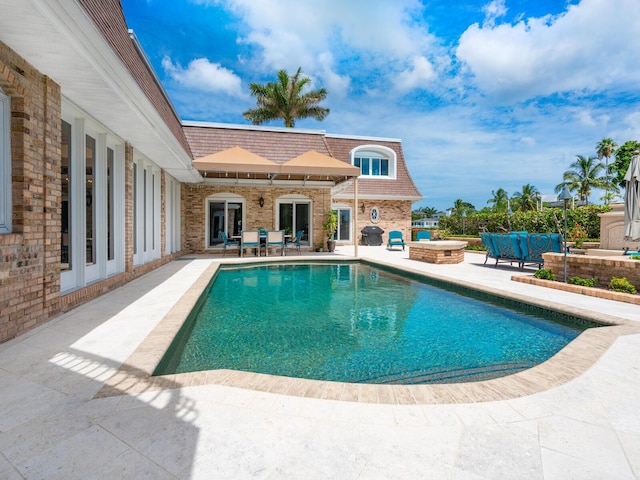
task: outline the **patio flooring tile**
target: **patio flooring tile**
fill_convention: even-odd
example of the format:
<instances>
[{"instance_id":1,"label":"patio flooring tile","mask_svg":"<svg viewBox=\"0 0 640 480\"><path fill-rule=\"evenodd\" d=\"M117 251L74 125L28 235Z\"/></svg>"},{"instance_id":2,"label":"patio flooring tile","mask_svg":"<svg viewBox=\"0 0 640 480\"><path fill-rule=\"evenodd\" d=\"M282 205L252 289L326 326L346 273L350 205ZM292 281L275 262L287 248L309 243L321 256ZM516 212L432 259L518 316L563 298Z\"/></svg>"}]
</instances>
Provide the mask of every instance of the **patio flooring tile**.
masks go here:
<instances>
[{"instance_id":1,"label":"patio flooring tile","mask_svg":"<svg viewBox=\"0 0 640 480\"><path fill-rule=\"evenodd\" d=\"M408 252L388 251L383 247L360 247L358 256L457 282L472 283L486 289L622 321L627 326L595 329L542 365L513 376L469 384L399 386L342 384L221 370L149 378L159 354L197 297L189 287L205 283L221 261L234 261L238 258L195 256L172 263L57 318L21 337L0 345L0 478L95 479L109 478L156 479L262 478L269 479L325 478L348 479L381 478L511 479L640 478L640 310L637 306L510 281L513 275L530 275L534 270L482 265L484 256L467 252L464 264L432 265L408 260ZM338 247L337 257L351 257L354 247Z\"/></svg>"}]
</instances>

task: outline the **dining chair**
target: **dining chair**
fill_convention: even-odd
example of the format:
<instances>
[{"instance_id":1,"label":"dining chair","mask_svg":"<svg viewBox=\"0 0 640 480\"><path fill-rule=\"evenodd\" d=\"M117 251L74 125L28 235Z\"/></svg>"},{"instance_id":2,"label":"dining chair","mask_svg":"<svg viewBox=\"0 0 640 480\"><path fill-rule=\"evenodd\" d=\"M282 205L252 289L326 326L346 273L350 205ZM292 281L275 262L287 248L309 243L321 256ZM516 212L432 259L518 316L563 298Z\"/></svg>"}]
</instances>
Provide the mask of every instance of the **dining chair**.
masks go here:
<instances>
[{"instance_id":1,"label":"dining chair","mask_svg":"<svg viewBox=\"0 0 640 480\"><path fill-rule=\"evenodd\" d=\"M220 238L222 238L223 242L223 256L227 255L226 254L227 248L239 248L239 242L235 240L230 240L227 235L226 232L222 231L219 234Z\"/></svg>"},{"instance_id":2,"label":"dining chair","mask_svg":"<svg viewBox=\"0 0 640 480\"><path fill-rule=\"evenodd\" d=\"M244 254L245 248L253 248L257 251L259 256L260 250L260 239L258 231L242 231L240 248L241 252L241 258Z\"/></svg>"},{"instance_id":3,"label":"dining chair","mask_svg":"<svg viewBox=\"0 0 640 480\"><path fill-rule=\"evenodd\" d=\"M299 255L301 252L301 246L302 236L304 235L304 231L303 230L299 230L298 232L297 230L295 237L288 243L285 246L286 249L291 248L296 248Z\"/></svg>"},{"instance_id":4,"label":"dining chair","mask_svg":"<svg viewBox=\"0 0 640 480\"><path fill-rule=\"evenodd\" d=\"M269 249L270 247L275 248L279 247L281 251L281 255L285 255L284 231L281 230L277 231L267 231L266 235L265 250L265 255L268 256Z\"/></svg>"}]
</instances>

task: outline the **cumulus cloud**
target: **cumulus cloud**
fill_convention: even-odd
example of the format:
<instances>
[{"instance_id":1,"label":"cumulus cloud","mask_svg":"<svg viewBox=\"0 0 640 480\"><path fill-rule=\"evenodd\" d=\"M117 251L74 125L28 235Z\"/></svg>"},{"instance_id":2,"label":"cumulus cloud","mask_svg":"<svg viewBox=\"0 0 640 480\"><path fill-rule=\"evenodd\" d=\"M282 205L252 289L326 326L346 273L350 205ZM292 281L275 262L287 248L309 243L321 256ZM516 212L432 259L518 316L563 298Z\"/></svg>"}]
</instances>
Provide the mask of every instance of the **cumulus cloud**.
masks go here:
<instances>
[{"instance_id":1,"label":"cumulus cloud","mask_svg":"<svg viewBox=\"0 0 640 480\"><path fill-rule=\"evenodd\" d=\"M484 6L483 6L482 10L485 14L485 18L484 25L489 26L494 26L497 19L507 14L507 9L505 4L505 0L493 0L492 2Z\"/></svg>"},{"instance_id":2,"label":"cumulus cloud","mask_svg":"<svg viewBox=\"0 0 640 480\"><path fill-rule=\"evenodd\" d=\"M231 71L223 67L218 63L213 63L205 58L193 59L185 69L178 64L174 64L168 56L165 56L162 61L162 66L165 72L174 80L186 87L208 92L221 92L231 96L241 98L245 97L241 89L241 79Z\"/></svg>"},{"instance_id":3,"label":"cumulus cloud","mask_svg":"<svg viewBox=\"0 0 640 480\"><path fill-rule=\"evenodd\" d=\"M591 93L607 88L634 88L640 80L640 70L637 66L637 40L640 36L640 11L636 0L583 0L578 4L569 6L563 14L522 20L514 24L494 24L490 22L482 26L475 24L469 27L460 38L456 54L469 70L477 87L484 93L495 99L506 101L518 101L561 92ZM487 10L499 12L500 1L493 1Z\"/></svg>"},{"instance_id":4,"label":"cumulus cloud","mask_svg":"<svg viewBox=\"0 0 640 480\"><path fill-rule=\"evenodd\" d=\"M423 55L414 57L410 68L401 72L397 77L396 82L396 88L402 92L406 92L417 88L424 87L430 81L436 77L436 74L432 64Z\"/></svg>"},{"instance_id":5,"label":"cumulus cloud","mask_svg":"<svg viewBox=\"0 0 640 480\"><path fill-rule=\"evenodd\" d=\"M324 0L320 2L309 0L215 0L216 4L223 5L246 23L247 32L239 39L240 43L255 48L254 67L265 73L281 69L294 70L299 66L309 75L343 89L353 73L343 71L357 59L359 66L357 75L373 78L379 82L393 83L396 75L401 73L406 86L419 83L437 71L430 65L440 61L434 57L442 55L434 36L429 33L424 24L414 21L421 16L424 7L419 0L354 0L346 2L342 0ZM410 70L404 72L408 61L421 57ZM332 66L327 68L327 52L331 52ZM387 88L377 84L376 88Z\"/></svg>"}]
</instances>

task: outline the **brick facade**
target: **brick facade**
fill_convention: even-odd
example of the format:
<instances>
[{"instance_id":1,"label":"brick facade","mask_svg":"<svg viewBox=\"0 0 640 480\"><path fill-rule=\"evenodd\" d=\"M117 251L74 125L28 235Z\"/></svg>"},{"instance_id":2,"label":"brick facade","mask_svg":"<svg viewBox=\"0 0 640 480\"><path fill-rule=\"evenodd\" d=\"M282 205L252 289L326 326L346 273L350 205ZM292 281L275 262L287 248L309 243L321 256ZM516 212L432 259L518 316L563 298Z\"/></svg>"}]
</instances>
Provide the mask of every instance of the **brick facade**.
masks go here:
<instances>
[{"instance_id":1,"label":"brick facade","mask_svg":"<svg viewBox=\"0 0 640 480\"><path fill-rule=\"evenodd\" d=\"M62 100L60 87L25 61L6 45L0 41L0 87L10 99L11 117L10 132L12 170L12 233L0 235L0 343L9 340L45 322L54 316L122 285L173 259L184 252L166 256L138 267L133 267L133 147L125 143L125 271L65 295L60 295L61 221L62 186L61 163L61 111ZM161 240L164 249L165 244L164 201L163 197Z\"/></svg>"},{"instance_id":2,"label":"brick facade","mask_svg":"<svg viewBox=\"0 0 640 480\"><path fill-rule=\"evenodd\" d=\"M59 266L60 248L59 244L61 191L60 180L60 129L61 97L59 85L40 73L16 54L5 43L0 42L0 87L10 99L11 119L10 123L12 194L13 207L12 216L12 234L0 234L0 341L11 338L40 324L59 311Z\"/></svg>"}]
</instances>

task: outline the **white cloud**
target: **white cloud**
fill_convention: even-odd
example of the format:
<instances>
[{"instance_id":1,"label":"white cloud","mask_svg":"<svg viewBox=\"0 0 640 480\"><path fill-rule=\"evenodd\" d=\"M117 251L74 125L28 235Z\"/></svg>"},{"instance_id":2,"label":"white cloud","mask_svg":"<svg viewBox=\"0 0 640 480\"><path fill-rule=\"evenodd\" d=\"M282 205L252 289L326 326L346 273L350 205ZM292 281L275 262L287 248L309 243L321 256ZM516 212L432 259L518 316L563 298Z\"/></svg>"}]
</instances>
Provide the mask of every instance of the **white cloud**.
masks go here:
<instances>
[{"instance_id":1,"label":"white cloud","mask_svg":"<svg viewBox=\"0 0 640 480\"><path fill-rule=\"evenodd\" d=\"M507 14L507 9L505 4L505 0L494 0L483 7L482 10L485 14L485 18L484 25L491 26L495 25L495 20Z\"/></svg>"},{"instance_id":2,"label":"white cloud","mask_svg":"<svg viewBox=\"0 0 640 480\"><path fill-rule=\"evenodd\" d=\"M210 92L222 92L230 96L241 98L245 97L241 89L241 79L231 71L223 67L218 63L211 63L207 58L200 58L192 60L185 69L178 64L174 64L169 57L165 56L162 61L162 66L166 73L173 79L185 87Z\"/></svg>"},{"instance_id":3,"label":"white cloud","mask_svg":"<svg viewBox=\"0 0 640 480\"><path fill-rule=\"evenodd\" d=\"M518 101L561 92L589 93L607 88L636 89L640 80L640 70L638 66L638 39L640 35L640 11L637 0L583 0L577 5L572 5L561 15L527 19L514 24L486 25L481 27L477 24L470 26L461 36L456 53L459 59L465 63L481 91L496 99L504 101Z\"/></svg>"},{"instance_id":4,"label":"white cloud","mask_svg":"<svg viewBox=\"0 0 640 480\"><path fill-rule=\"evenodd\" d=\"M396 82L396 88L403 92L407 92L416 88L424 88L426 84L436 77L435 71L431 63L423 55L414 57L410 68L401 72L397 77Z\"/></svg>"}]
</instances>

